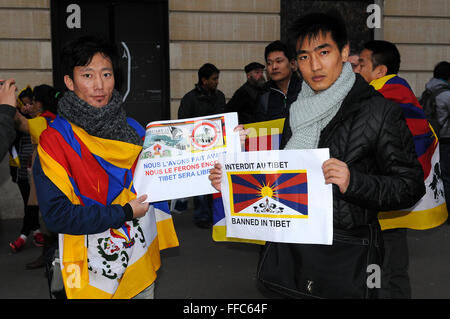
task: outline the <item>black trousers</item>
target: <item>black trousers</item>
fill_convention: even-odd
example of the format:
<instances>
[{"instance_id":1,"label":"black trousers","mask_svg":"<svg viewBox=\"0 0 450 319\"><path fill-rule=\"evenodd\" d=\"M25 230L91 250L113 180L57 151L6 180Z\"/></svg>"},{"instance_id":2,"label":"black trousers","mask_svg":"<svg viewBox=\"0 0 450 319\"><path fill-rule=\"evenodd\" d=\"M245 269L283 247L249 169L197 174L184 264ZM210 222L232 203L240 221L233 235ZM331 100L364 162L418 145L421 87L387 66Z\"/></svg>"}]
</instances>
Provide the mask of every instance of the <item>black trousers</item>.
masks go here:
<instances>
[{"instance_id":1,"label":"black trousers","mask_svg":"<svg viewBox=\"0 0 450 319\"><path fill-rule=\"evenodd\" d=\"M23 200L24 206L24 216L22 225L21 234L28 236L32 230L36 230L40 228L39 219L39 206L32 205L32 206L28 205L28 201L30 193L30 183L26 180L19 180L17 183Z\"/></svg>"},{"instance_id":2,"label":"black trousers","mask_svg":"<svg viewBox=\"0 0 450 319\"><path fill-rule=\"evenodd\" d=\"M384 242L384 246L385 254L381 272L381 285L380 298L387 299L411 299L411 287L408 273L409 261L409 257L407 239L407 229L403 228L397 228L399 229L383 230L382 234Z\"/></svg>"}]
</instances>

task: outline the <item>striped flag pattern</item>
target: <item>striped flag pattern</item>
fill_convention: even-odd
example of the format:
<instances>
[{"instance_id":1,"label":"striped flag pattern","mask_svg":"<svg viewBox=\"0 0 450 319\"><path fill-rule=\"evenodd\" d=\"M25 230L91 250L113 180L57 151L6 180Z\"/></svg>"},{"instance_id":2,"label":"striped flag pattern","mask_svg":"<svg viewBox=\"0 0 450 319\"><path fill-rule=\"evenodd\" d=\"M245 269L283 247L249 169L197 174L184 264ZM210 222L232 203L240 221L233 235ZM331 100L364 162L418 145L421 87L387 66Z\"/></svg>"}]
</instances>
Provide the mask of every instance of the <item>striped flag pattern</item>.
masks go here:
<instances>
[{"instance_id":1,"label":"striped flag pattern","mask_svg":"<svg viewBox=\"0 0 450 319\"><path fill-rule=\"evenodd\" d=\"M404 113L407 125L412 134L418 159L424 171L424 181L426 188L426 193L421 200L409 209L396 211L380 212L378 216L382 230L396 228L427 229L436 227L442 224L447 219L448 215L445 199L443 195L443 186L440 174L439 161L439 145L438 140L427 120L422 108L406 80L394 74L380 78L369 83L387 99L391 100L399 104Z\"/></svg>"}]
</instances>

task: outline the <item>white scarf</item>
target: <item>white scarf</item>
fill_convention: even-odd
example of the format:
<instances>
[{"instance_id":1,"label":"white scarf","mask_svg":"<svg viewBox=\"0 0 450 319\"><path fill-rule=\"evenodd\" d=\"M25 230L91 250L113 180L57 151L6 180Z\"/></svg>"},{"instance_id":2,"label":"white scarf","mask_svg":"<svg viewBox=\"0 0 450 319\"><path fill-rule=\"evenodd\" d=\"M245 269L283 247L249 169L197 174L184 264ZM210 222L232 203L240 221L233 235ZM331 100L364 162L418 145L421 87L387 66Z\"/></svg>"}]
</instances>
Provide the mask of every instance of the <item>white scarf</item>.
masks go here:
<instances>
[{"instance_id":1,"label":"white scarf","mask_svg":"<svg viewBox=\"0 0 450 319\"><path fill-rule=\"evenodd\" d=\"M344 99L354 84L356 78L350 63L346 62L343 65L342 71L338 79L327 89L316 94L307 83L303 81L301 91L296 101L291 105L290 112L290 126L292 131L292 135L284 149L310 149L317 148L321 132L337 113Z\"/></svg>"}]
</instances>

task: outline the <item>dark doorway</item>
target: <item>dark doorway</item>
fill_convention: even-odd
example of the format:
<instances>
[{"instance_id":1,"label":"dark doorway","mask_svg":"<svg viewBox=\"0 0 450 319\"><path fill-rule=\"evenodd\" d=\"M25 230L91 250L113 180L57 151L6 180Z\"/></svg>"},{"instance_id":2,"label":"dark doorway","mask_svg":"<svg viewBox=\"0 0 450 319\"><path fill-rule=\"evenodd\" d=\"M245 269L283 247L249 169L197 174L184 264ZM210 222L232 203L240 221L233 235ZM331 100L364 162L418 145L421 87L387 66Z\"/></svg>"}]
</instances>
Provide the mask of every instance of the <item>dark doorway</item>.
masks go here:
<instances>
[{"instance_id":1,"label":"dark doorway","mask_svg":"<svg viewBox=\"0 0 450 319\"><path fill-rule=\"evenodd\" d=\"M107 39L116 44L121 58L121 73L116 75L116 88L124 98L124 106L128 116L133 117L144 126L151 121L169 119L170 115L168 32L168 0L117 1L95 0L52 0L51 5L51 15L53 62L53 74L55 87L65 90L62 71L59 66L59 53L66 42L83 35L96 35Z\"/></svg>"},{"instance_id":2,"label":"dark doorway","mask_svg":"<svg viewBox=\"0 0 450 319\"><path fill-rule=\"evenodd\" d=\"M354 0L340 1L330 0L326 1L296 0L281 0L281 41L287 41L287 31L291 22L303 15L314 12L326 12L331 10L339 12L346 23L347 30L350 42L350 49L356 51L361 50L364 43L374 39L374 29L369 28L367 25L367 19L370 13L367 13L367 7L375 2L372 0Z\"/></svg>"}]
</instances>

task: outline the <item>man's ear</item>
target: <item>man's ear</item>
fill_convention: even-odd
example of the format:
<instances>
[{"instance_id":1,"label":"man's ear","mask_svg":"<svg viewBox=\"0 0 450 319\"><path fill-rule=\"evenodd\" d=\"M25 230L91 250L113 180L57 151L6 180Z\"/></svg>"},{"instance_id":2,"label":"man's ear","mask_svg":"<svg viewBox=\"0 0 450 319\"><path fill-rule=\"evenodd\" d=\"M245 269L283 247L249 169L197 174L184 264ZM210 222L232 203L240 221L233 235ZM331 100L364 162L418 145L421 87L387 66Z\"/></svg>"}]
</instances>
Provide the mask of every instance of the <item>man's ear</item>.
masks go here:
<instances>
[{"instance_id":1,"label":"man's ear","mask_svg":"<svg viewBox=\"0 0 450 319\"><path fill-rule=\"evenodd\" d=\"M291 69L293 70L297 70L298 68L296 59L291 59L290 61Z\"/></svg>"},{"instance_id":2,"label":"man's ear","mask_svg":"<svg viewBox=\"0 0 450 319\"><path fill-rule=\"evenodd\" d=\"M64 82L67 88L71 91L75 90L74 89L74 85L73 81L69 75L65 75L64 78Z\"/></svg>"},{"instance_id":3,"label":"man's ear","mask_svg":"<svg viewBox=\"0 0 450 319\"><path fill-rule=\"evenodd\" d=\"M350 50L349 45L350 44L345 44L341 51L341 53L342 61L345 62L348 60Z\"/></svg>"},{"instance_id":4,"label":"man's ear","mask_svg":"<svg viewBox=\"0 0 450 319\"><path fill-rule=\"evenodd\" d=\"M380 78L386 76L388 70L386 65L378 65L375 69L376 78Z\"/></svg>"}]
</instances>

